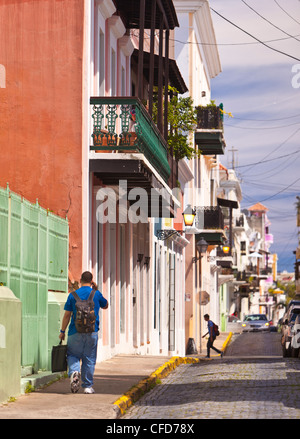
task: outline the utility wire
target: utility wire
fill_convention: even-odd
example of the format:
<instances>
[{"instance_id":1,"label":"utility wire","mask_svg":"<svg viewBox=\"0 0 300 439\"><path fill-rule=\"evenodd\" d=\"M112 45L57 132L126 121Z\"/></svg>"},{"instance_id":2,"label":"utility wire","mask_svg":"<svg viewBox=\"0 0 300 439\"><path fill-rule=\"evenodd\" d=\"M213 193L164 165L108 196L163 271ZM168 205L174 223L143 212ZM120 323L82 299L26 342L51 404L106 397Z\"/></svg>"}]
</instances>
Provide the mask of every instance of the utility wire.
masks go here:
<instances>
[{"instance_id":1,"label":"utility wire","mask_svg":"<svg viewBox=\"0 0 300 439\"><path fill-rule=\"evenodd\" d=\"M279 191L271 196L268 197L264 199L259 201L259 202L263 202L272 198L273 198L283 192L288 189L292 186L297 182L300 180L300 177L297 179L292 183L285 188Z\"/></svg>"},{"instance_id":2,"label":"utility wire","mask_svg":"<svg viewBox=\"0 0 300 439\"><path fill-rule=\"evenodd\" d=\"M185 45L188 44L193 45L191 44L206 46L204 45L213 46L239 46L254 45L262 43L259 41L257 42L232 43L211 43L201 42L201 43L189 41L181 41L176 39L170 38L169 39L170 41L174 41ZM297 35L283 38L279 38L265 41L263 43L268 43L282 41L287 40L293 38L297 39L296 37L300 36L298 33Z\"/></svg>"},{"instance_id":3,"label":"utility wire","mask_svg":"<svg viewBox=\"0 0 300 439\"><path fill-rule=\"evenodd\" d=\"M271 169L267 170L269 171L260 172L256 174L251 173L251 177L262 177L265 179L269 179L276 175L278 179L278 172L282 173L285 169L292 165L295 165L295 163L299 157L299 155L296 160L291 161L289 157L284 162L281 162L276 166ZM251 170L251 166L250 168L246 170L242 176L243 178L245 174ZM282 164L286 164L285 168Z\"/></svg>"},{"instance_id":4,"label":"utility wire","mask_svg":"<svg viewBox=\"0 0 300 439\"><path fill-rule=\"evenodd\" d=\"M263 158L260 162L257 162L257 164L259 164L261 163L268 157L280 148L286 143L296 134L300 131L300 129L299 127L296 131L289 136L273 150L268 154L264 157ZM246 172L247 172L255 166L256 166L256 164L252 164L250 169L247 170ZM285 156L281 156L280 158L289 156L287 155ZM294 154L293 152L292 154ZM274 160L273 158L272 160ZM245 166L247 166L246 164Z\"/></svg>"},{"instance_id":5,"label":"utility wire","mask_svg":"<svg viewBox=\"0 0 300 439\"><path fill-rule=\"evenodd\" d=\"M264 182L260 183L259 180L243 180L243 184L246 184L252 186L258 186L263 189L266 190L273 190L277 188L280 189L285 186L284 185L275 183L273 184L272 182L268 183ZM300 192L300 188L296 187L291 190L294 191L298 193Z\"/></svg>"},{"instance_id":6,"label":"utility wire","mask_svg":"<svg viewBox=\"0 0 300 439\"><path fill-rule=\"evenodd\" d=\"M297 114L297 115L285 117L284 118L266 119L251 119L238 117L234 115L234 119L236 119L246 121L266 122L270 122L283 120L295 118L300 116L300 114Z\"/></svg>"},{"instance_id":7,"label":"utility wire","mask_svg":"<svg viewBox=\"0 0 300 439\"><path fill-rule=\"evenodd\" d=\"M245 33L252 38L259 42L266 47L276 52L286 56L297 61L300 61L300 59L288 54L287 53L274 48L270 46L251 34L222 15L210 7L211 10L216 14L229 23L240 30L241 31Z\"/></svg>"},{"instance_id":8,"label":"utility wire","mask_svg":"<svg viewBox=\"0 0 300 439\"><path fill-rule=\"evenodd\" d=\"M289 157L289 156L300 153L300 150L296 151L293 151L295 152L288 154L276 157L272 159L264 160L246 165L240 165L234 167L236 168L240 168L244 167L253 166L264 163L269 162L283 158Z\"/></svg>"},{"instance_id":9,"label":"utility wire","mask_svg":"<svg viewBox=\"0 0 300 439\"><path fill-rule=\"evenodd\" d=\"M230 127L241 129L250 130L271 130L283 128L300 124L300 121L291 124L279 126L271 127L248 127L236 125L231 124L227 123L224 122L224 125Z\"/></svg>"},{"instance_id":10,"label":"utility wire","mask_svg":"<svg viewBox=\"0 0 300 439\"><path fill-rule=\"evenodd\" d=\"M293 38L299 42L300 42L300 40L294 37L290 34L285 31L267 19L258 12L247 3L246 2L245 0L241 0L244 4L256 14L275 28L287 35Z\"/></svg>"},{"instance_id":11,"label":"utility wire","mask_svg":"<svg viewBox=\"0 0 300 439\"><path fill-rule=\"evenodd\" d=\"M201 42L187 41L183 41L176 39L170 37L169 40L172 41L185 45L189 45L210 46L239 46L254 45L262 43L260 41L255 42L233 43L215 43ZM296 34L298 35L293 35L289 37L279 38L274 39L265 41L263 43L268 43L282 41L288 40L292 38L295 38L300 36L300 34ZM147 35L148 36L143 38L145 39L151 39L150 34L148 34L145 30L145 35ZM131 35L135 37L138 37L139 35L132 32ZM154 35L158 38L158 33Z\"/></svg>"},{"instance_id":12,"label":"utility wire","mask_svg":"<svg viewBox=\"0 0 300 439\"><path fill-rule=\"evenodd\" d=\"M280 5L279 4L276 0L274 0L274 1L281 10L292 19L297 23L300 24L300 22L298 21L291 15Z\"/></svg>"}]
</instances>

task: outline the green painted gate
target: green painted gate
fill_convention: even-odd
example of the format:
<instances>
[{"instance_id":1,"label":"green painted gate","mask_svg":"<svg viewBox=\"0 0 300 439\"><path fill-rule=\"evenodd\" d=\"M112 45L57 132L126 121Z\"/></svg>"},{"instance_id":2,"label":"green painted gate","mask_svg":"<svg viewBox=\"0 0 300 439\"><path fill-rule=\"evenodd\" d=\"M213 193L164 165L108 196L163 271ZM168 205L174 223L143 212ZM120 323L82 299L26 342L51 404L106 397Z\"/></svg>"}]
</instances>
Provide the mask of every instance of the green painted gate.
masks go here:
<instances>
[{"instance_id":1,"label":"green painted gate","mask_svg":"<svg viewBox=\"0 0 300 439\"><path fill-rule=\"evenodd\" d=\"M22 366L32 366L35 371L48 368L48 291L55 291L68 292L68 240L69 232L68 221L57 216L39 206L38 202L33 204L7 189L0 188L0 282L10 288L21 301L22 305L22 349L21 360Z\"/></svg>"}]
</instances>

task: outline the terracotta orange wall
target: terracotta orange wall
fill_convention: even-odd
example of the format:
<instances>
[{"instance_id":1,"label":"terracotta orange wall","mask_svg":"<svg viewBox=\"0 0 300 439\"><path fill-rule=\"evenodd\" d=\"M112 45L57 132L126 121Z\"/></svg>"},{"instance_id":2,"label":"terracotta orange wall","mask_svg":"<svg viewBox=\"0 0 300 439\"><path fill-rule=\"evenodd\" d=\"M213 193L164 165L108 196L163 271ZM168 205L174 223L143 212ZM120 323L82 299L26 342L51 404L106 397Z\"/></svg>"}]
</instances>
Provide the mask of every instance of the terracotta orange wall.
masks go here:
<instances>
[{"instance_id":1,"label":"terracotta orange wall","mask_svg":"<svg viewBox=\"0 0 300 439\"><path fill-rule=\"evenodd\" d=\"M0 186L5 186L8 181L11 189L33 202L38 198L40 205L63 217L67 215L70 221L70 268L74 278L79 278L81 271L81 256L82 236L81 223L82 205L81 196L82 174L81 168L82 158L82 64L83 42L83 0L0 0L0 63L6 68L6 88L0 88Z\"/></svg>"}]
</instances>

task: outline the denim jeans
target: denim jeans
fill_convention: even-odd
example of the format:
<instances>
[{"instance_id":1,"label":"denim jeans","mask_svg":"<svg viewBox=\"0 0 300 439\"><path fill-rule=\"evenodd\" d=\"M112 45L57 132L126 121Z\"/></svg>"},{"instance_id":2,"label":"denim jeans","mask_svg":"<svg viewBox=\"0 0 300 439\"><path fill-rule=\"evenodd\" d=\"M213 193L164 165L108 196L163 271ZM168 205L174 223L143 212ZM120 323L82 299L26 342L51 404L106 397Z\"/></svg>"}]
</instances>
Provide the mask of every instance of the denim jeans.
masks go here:
<instances>
[{"instance_id":1,"label":"denim jeans","mask_svg":"<svg viewBox=\"0 0 300 439\"><path fill-rule=\"evenodd\" d=\"M215 340L215 338L214 336L212 342L210 337L210 335L207 343L207 356L210 357L210 349L212 349L216 351L217 353L221 353L221 351L214 347L213 344Z\"/></svg>"},{"instance_id":2,"label":"denim jeans","mask_svg":"<svg viewBox=\"0 0 300 439\"><path fill-rule=\"evenodd\" d=\"M76 333L72 335L68 336L67 349L68 372L69 378L72 373L76 371L81 372L82 387L85 388L92 387L93 383L93 378L97 355L98 332L91 333ZM80 360L82 361L82 365L80 370Z\"/></svg>"}]
</instances>

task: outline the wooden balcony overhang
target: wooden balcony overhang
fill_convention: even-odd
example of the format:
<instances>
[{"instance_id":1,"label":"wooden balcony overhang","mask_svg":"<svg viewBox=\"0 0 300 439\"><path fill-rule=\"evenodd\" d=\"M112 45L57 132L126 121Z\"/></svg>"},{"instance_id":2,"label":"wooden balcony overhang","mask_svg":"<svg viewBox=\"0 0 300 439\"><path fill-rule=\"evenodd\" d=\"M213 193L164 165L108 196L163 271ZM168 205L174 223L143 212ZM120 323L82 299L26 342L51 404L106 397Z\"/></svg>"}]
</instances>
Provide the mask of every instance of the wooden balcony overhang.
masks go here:
<instances>
[{"instance_id":1,"label":"wooden balcony overhang","mask_svg":"<svg viewBox=\"0 0 300 439\"><path fill-rule=\"evenodd\" d=\"M223 245L227 239L225 234L223 230L206 230L202 232L201 232L195 236L196 242L200 240L202 236L208 244L211 245Z\"/></svg>"},{"instance_id":2,"label":"wooden balcony overhang","mask_svg":"<svg viewBox=\"0 0 300 439\"><path fill-rule=\"evenodd\" d=\"M225 146L226 146L223 134L223 121L222 104L219 106L208 106L204 107L200 106L196 107L197 113L197 127L195 131L195 142L202 154L207 155L220 155L224 154Z\"/></svg>"},{"instance_id":3,"label":"wooden balcony overhang","mask_svg":"<svg viewBox=\"0 0 300 439\"><path fill-rule=\"evenodd\" d=\"M126 28L131 29L139 29L141 20L140 13L140 0L113 0L118 12L122 19ZM163 19L163 29L174 29L175 27L179 27L176 11L172 0L156 0L156 7L154 23L154 28L159 29L162 17ZM152 18L152 5L153 1L145 1L144 29L151 29L153 21Z\"/></svg>"},{"instance_id":4,"label":"wooden balcony overhang","mask_svg":"<svg viewBox=\"0 0 300 439\"><path fill-rule=\"evenodd\" d=\"M198 146L199 149L203 155L223 155L225 151L225 146L226 146L222 130L198 130L198 128L195 132L195 142Z\"/></svg>"},{"instance_id":5,"label":"wooden balcony overhang","mask_svg":"<svg viewBox=\"0 0 300 439\"><path fill-rule=\"evenodd\" d=\"M176 88L180 94L187 93L188 89L179 69L176 60L168 58L169 68L169 79L170 85ZM150 83L150 53L144 51L143 58L143 69L144 75ZM154 85L158 87L159 81L159 55L154 53ZM132 56L134 62L138 63L139 53L139 49L134 49ZM165 57L162 57L164 64L165 62Z\"/></svg>"},{"instance_id":6,"label":"wooden balcony overhang","mask_svg":"<svg viewBox=\"0 0 300 439\"><path fill-rule=\"evenodd\" d=\"M144 97L144 79L143 75L144 67L144 48L145 30L149 29L150 36L149 47L150 51L149 98L149 113L152 118L153 111L154 64L155 41L156 39L156 31L158 31L158 37L159 45L158 50L159 54L158 71L158 85L157 126L160 132L166 141L168 137L168 122L167 118L168 110L168 96L169 74L170 67L169 58L169 45L170 31L179 26L175 8L172 0L154 0L150 1L142 0L113 0L117 9L116 15L120 16L127 30L134 29L138 29L138 50L137 81L135 94L142 101Z\"/></svg>"},{"instance_id":7,"label":"wooden balcony overhang","mask_svg":"<svg viewBox=\"0 0 300 439\"><path fill-rule=\"evenodd\" d=\"M106 186L118 186L121 180L126 181L127 193L132 189L137 188L141 188L145 190L147 194L147 204L144 208L147 212L149 217L158 217L175 218L174 205L179 203L174 197L169 187L164 181L146 161L142 154L108 154L103 153L100 157L104 159L90 158L89 162L90 170ZM136 200L131 200L129 204L133 204Z\"/></svg>"}]
</instances>

